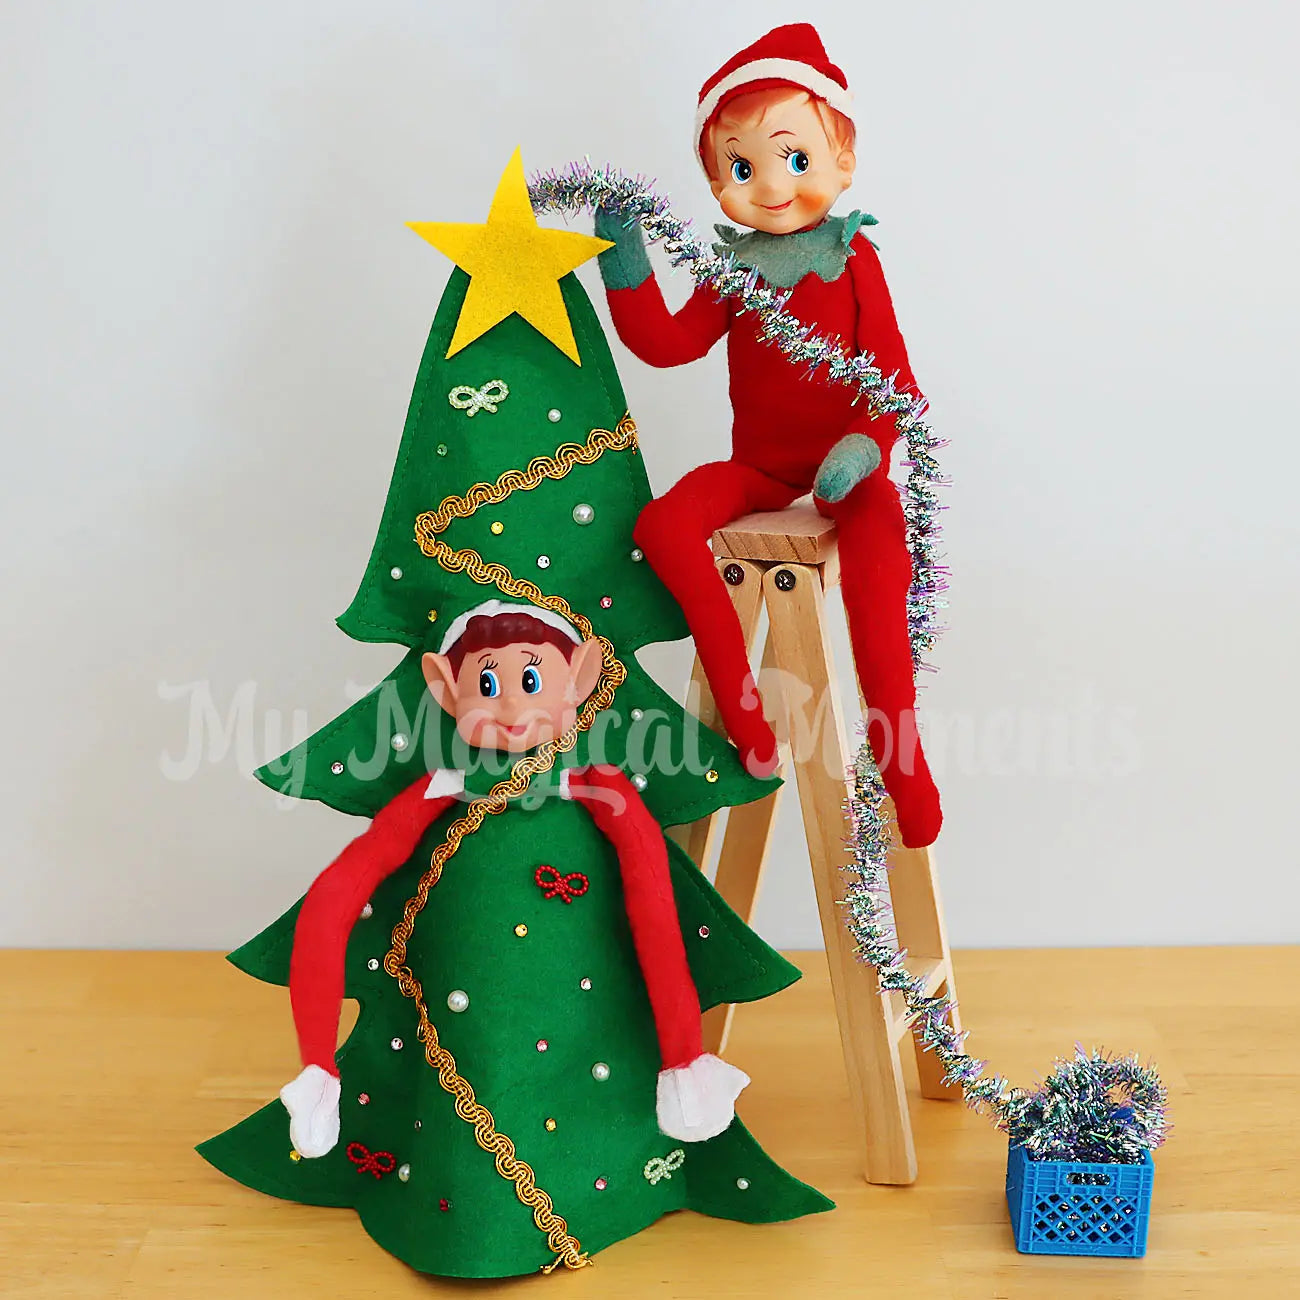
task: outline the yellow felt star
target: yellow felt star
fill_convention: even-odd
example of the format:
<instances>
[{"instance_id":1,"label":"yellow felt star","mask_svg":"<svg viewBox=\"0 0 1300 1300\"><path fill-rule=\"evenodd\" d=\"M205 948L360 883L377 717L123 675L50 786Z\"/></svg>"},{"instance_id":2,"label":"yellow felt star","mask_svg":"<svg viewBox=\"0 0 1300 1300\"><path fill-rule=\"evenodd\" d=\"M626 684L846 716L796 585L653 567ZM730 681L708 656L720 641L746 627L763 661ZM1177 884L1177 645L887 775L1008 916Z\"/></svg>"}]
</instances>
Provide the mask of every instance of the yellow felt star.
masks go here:
<instances>
[{"instance_id":1,"label":"yellow felt star","mask_svg":"<svg viewBox=\"0 0 1300 1300\"><path fill-rule=\"evenodd\" d=\"M471 277L447 356L452 356L515 312L575 362L582 364L559 284L560 278L613 244L578 232L545 229L538 225L529 200L520 150L516 149L503 173L492 202L486 224L411 222L410 228L449 257Z\"/></svg>"}]
</instances>

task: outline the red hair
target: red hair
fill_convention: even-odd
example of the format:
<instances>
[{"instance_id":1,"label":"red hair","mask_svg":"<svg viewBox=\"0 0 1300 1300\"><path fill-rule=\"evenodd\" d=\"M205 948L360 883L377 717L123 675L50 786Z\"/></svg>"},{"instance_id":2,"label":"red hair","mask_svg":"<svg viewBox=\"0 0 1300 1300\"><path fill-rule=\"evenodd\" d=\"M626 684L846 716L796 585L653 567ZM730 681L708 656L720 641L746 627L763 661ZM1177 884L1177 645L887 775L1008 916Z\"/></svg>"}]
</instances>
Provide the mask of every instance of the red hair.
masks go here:
<instances>
[{"instance_id":1,"label":"red hair","mask_svg":"<svg viewBox=\"0 0 1300 1300\"><path fill-rule=\"evenodd\" d=\"M822 124L828 142L836 152L855 147L856 129L852 120L818 96L792 84L778 84L744 91L724 101L703 128L700 139L700 153L705 172L711 182L719 180L716 158L716 131L722 120L727 118L746 126L761 121L771 104L802 96L811 102Z\"/></svg>"},{"instance_id":2,"label":"red hair","mask_svg":"<svg viewBox=\"0 0 1300 1300\"><path fill-rule=\"evenodd\" d=\"M561 630L526 613L507 612L494 615L478 615L471 618L462 634L445 653L454 673L458 674L463 660L467 655L481 650L500 649L516 644L541 645L548 644L559 648L569 660L577 644Z\"/></svg>"}]
</instances>

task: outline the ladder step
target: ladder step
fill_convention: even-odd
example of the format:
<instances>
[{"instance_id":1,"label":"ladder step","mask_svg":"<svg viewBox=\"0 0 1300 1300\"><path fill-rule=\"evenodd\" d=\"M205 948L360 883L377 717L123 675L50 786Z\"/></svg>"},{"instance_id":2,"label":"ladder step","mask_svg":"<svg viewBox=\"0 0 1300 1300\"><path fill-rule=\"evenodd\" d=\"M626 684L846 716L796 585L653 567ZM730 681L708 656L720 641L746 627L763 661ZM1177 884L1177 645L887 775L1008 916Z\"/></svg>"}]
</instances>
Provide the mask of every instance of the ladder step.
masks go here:
<instances>
[{"instance_id":1,"label":"ladder step","mask_svg":"<svg viewBox=\"0 0 1300 1300\"><path fill-rule=\"evenodd\" d=\"M715 556L751 560L766 563L796 563L812 565L824 564L836 554L836 534L834 521L821 515L811 504L801 504L780 511L757 513L742 517L713 533L713 545Z\"/></svg>"}]
</instances>

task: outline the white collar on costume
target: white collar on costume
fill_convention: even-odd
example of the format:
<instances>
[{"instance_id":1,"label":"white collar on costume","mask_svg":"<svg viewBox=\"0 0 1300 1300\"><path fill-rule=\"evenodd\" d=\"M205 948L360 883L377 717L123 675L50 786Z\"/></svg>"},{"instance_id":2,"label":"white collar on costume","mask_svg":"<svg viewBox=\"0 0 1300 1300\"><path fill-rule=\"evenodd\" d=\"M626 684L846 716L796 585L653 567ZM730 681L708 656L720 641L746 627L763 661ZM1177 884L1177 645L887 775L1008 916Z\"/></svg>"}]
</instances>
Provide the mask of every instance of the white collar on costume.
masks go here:
<instances>
[{"instance_id":1,"label":"white collar on costume","mask_svg":"<svg viewBox=\"0 0 1300 1300\"><path fill-rule=\"evenodd\" d=\"M465 793L465 772L459 769L437 769L431 773L424 799L430 799L451 796L458 796ZM572 769L566 767L561 771L558 784L559 794L562 799L571 799L570 780Z\"/></svg>"},{"instance_id":2,"label":"white collar on costume","mask_svg":"<svg viewBox=\"0 0 1300 1300\"><path fill-rule=\"evenodd\" d=\"M431 774L424 798L429 799L462 794L465 789L465 774L463 770L455 769L436 769Z\"/></svg>"}]
</instances>

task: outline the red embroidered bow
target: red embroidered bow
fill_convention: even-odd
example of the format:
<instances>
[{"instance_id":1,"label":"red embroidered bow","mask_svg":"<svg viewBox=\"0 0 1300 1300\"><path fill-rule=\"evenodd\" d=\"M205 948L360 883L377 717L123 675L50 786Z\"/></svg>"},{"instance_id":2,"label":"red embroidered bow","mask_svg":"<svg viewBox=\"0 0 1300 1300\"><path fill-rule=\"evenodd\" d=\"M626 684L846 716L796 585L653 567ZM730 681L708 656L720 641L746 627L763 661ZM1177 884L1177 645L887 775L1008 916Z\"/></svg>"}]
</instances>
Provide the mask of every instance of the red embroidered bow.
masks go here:
<instances>
[{"instance_id":1,"label":"red embroidered bow","mask_svg":"<svg viewBox=\"0 0 1300 1300\"><path fill-rule=\"evenodd\" d=\"M559 896L566 905L589 890L589 878L581 872L575 872L563 875L551 865L541 865L535 871L535 882L543 889L545 898L549 899Z\"/></svg>"},{"instance_id":2,"label":"red embroidered bow","mask_svg":"<svg viewBox=\"0 0 1300 1300\"><path fill-rule=\"evenodd\" d=\"M348 1159L357 1166L359 1173L371 1173L377 1179L394 1171L397 1164L396 1157L391 1153L382 1151L373 1153L364 1145L358 1142L351 1142L347 1148Z\"/></svg>"}]
</instances>

